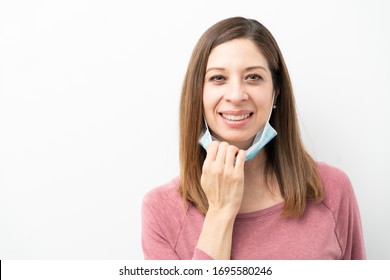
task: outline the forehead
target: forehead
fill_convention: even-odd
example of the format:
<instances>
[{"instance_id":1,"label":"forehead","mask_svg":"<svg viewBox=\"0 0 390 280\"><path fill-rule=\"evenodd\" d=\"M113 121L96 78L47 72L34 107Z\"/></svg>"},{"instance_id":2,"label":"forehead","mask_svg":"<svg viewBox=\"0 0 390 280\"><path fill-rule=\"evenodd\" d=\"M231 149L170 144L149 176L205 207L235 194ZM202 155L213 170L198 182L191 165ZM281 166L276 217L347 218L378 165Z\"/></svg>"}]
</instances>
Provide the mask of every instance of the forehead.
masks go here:
<instances>
[{"instance_id":1,"label":"forehead","mask_svg":"<svg viewBox=\"0 0 390 280\"><path fill-rule=\"evenodd\" d=\"M240 38L225 42L219 45L212 50L209 56L207 66L210 67L237 65L257 64L264 67L268 66L267 60L260 49L252 40L244 38Z\"/></svg>"}]
</instances>

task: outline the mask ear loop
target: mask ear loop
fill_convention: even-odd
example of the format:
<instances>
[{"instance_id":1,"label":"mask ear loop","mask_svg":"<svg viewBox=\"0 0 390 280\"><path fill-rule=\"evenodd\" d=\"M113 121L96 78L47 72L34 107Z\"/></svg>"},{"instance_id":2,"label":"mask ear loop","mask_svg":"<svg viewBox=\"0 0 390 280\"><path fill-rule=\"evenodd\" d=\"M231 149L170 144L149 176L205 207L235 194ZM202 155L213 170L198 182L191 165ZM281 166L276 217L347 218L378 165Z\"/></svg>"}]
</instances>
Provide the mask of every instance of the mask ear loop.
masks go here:
<instances>
[{"instance_id":1,"label":"mask ear loop","mask_svg":"<svg viewBox=\"0 0 390 280\"><path fill-rule=\"evenodd\" d=\"M273 105L270 111L266 124L265 123L264 128L257 133L252 143L253 146L253 142L254 143L261 138L263 133L262 133L267 123L269 123L273 110L273 109L277 106ZM272 97L272 104L274 104L275 92L274 90Z\"/></svg>"},{"instance_id":2,"label":"mask ear loop","mask_svg":"<svg viewBox=\"0 0 390 280\"><path fill-rule=\"evenodd\" d=\"M203 113L203 119L205 124L206 130L209 130L207 122L205 117Z\"/></svg>"},{"instance_id":3,"label":"mask ear loop","mask_svg":"<svg viewBox=\"0 0 390 280\"><path fill-rule=\"evenodd\" d=\"M219 140L214 136L212 135L209 129L205 116L203 114L203 117L206 129L205 130L203 133L204 135L207 131L208 132L211 138L211 141L221 141Z\"/></svg>"},{"instance_id":4,"label":"mask ear loop","mask_svg":"<svg viewBox=\"0 0 390 280\"><path fill-rule=\"evenodd\" d=\"M275 96L275 92L274 90L272 97L272 104L273 104L271 109L270 112L267 122L269 123L273 110L274 109L277 107L274 103Z\"/></svg>"}]
</instances>

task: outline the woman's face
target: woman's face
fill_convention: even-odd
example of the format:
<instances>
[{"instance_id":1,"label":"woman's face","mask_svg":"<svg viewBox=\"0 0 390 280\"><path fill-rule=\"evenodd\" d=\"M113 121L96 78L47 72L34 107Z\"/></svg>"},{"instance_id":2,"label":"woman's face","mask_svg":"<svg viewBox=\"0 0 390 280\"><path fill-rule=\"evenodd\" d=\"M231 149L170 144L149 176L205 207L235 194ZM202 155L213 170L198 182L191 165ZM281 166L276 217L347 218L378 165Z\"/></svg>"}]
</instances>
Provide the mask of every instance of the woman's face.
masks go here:
<instances>
[{"instance_id":1,"label":"woman's face","mask_svg":"<svg viewBox=\"0 0 390 280\"><path fill-rule=\"evenodd\" d=\"M236 39L219 45L212 50L208 59L203 90L203 107L208 126L211 131L212 135L221 141L225 141L242 149L246 149L250 147L256 134L263 128L268 120L273 104L273 87L272 76L265 57L251 40L247 39Z\"/></svg>"}]
</instances>

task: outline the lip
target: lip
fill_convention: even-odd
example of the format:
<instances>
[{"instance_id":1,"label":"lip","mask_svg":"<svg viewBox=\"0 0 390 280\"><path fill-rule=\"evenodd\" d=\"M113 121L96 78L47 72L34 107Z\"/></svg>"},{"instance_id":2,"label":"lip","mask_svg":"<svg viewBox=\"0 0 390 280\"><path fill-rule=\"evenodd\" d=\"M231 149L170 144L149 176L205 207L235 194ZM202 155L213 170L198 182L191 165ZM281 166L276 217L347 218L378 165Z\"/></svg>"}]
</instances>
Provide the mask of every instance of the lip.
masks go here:
<instances>
[{"instance_id":1,"label":"lip","mask_svg":"<svg viewBox=\"0 0 390 280\"><path fill-rule=\"evenodd\" d=\"M249 122L251 122L253 115L253 111L247 110L240 110L238 111L228 110L226 111L222 111L218 112L219 116L224 124L230 128L242 128L246 126ZM242 120L229 120L224 117L223 118L223 114L231 115L236 116L240 116L249 114L249 117L246 118Z\"/></svg>"},{"instance_id":2,"label":"lip","mask_svg":"<svg viewBox=\"0 0 390 280\"><path fill-rule=\"evenodd\" d=\"M241 110L237 111L231 110L228 110L224 111L220 111L217 113L222 114L227 114L237 116L242 115L249 114L253 113L253 111L247 110Z\"/></svg>"}]
</instances>

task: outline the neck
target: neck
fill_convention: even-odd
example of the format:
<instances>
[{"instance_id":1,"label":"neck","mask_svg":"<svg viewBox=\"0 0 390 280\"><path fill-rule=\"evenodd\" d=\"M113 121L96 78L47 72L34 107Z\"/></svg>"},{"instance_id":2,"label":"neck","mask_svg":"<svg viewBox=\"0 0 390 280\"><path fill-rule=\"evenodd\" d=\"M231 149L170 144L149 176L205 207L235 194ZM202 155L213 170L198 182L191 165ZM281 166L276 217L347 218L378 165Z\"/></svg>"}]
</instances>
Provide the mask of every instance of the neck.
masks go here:
<instances>
[{"instance_id":1,"label":"neck","mask_svg":"<svg viewBox=\"0 0 390 280\"><path fill-rule=\"evenodd\" d=\"M250 173L254 172L257 174L263 174L264 172L266 161L266 156L265 151L263 148L253 159L245 162L244 171L246 177L247 173L250 175Z\"/></svg>"},{"instance_id":2,"label":"neck","mask_svg":"<svg viewBox=\"0 0 390 280\"><path fill-rule=\"evenodd\" d=\"M245 162L244 173L245 178L244 181L244 194L240 210L241 213L254 211L263 209L276 204L284 200L281 196L276 178L272 172L268 178L265 173L266 155L264 150L262 150L251 160Z\"/></svg>"}]
</instances>

